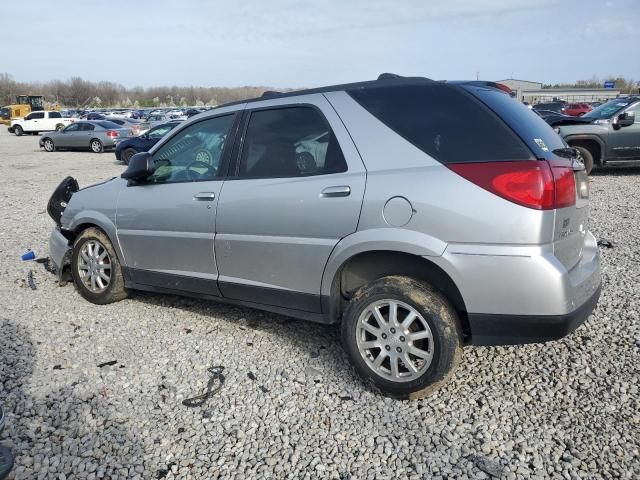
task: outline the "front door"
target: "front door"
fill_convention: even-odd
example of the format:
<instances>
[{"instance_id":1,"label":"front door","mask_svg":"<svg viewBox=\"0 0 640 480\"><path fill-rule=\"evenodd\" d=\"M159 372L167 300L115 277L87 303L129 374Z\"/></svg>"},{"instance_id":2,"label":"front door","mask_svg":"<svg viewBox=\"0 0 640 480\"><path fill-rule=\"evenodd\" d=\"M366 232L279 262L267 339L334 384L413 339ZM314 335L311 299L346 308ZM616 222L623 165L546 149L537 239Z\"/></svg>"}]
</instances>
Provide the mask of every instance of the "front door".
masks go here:
<instances>
[{"instance_id":1,"label":"front door","mask_svg":"<svg viewBox=\"0 0 640 480\"><path fill-rule=\"evenodd\" d=\"M235 118L234 113L202 120L181 129L153 150L152 155L158 169L142 184L129 186L123 190L119 197L116 222L118 237L129 273L133 281L139 284L214 295L219 294L216 282L218 272L214 252L214 234L216 209L222 183L222 166L227 155L226 140L231 131Z\"/></svg>"},{"instance_id":2,"label":"front door","mask_svg":"<svg viewBox=\"0 0 640 480\"><path fill-rule=\"evenodd\" d=\"M618 129L611 129L608 136L608 139L612 153L612 159L623 159L627 160L634 159L640 159L640 102L629 108L625 109L625 112L635 112L635 123L631 125L617 128Z\"/></svg>"},{"instance_id":3,"label":"front door","mask_svg":"<svg viewBox=\"0 0 640 480\"><path fill-rule=\"evenodd\" d=\"M311 312L321 312L320 293L322 274L330 253L340 239L356 231L364 192L365 168L346 130L324 96L313 95L304 99L305 104L282 105L265 108L256 107L248 113L238 163L222 189L216 222L216 256L220 273L219 286L224 297Z\"/></svg>"}]
</instances>

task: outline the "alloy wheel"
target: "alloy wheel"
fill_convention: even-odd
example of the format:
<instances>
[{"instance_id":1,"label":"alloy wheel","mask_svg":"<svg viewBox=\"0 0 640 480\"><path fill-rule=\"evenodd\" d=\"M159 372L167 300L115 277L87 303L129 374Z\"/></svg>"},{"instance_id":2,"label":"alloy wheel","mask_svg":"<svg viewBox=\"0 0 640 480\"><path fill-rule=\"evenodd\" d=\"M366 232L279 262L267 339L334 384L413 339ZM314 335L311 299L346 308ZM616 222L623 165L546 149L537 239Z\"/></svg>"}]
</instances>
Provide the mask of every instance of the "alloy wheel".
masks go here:
<instances>
[{"instance_id":1,"label":"alloy wheel","mask_svg":"<svg viewBox=\"0 0 640 480\"><path fill-rule=\"evenodd\" d=\"M89 240L83 244L77 259L77 270L81 281L85 287L93 293L100 293L107 289L111 281L112 269L111 260L107 250L103 244L96 240Z\"/></svg>"},{"instance_id":2,"label":"alloy wheel","mask_svg":"<svg viewBox=\"0 0 640 480\"><path fill-rule=\"evenodd\" d=\"M398 382L408 382L421 377L431 364L434 352L433 335L428 323L416 309L403 302L390 299L384 299L372 303L365 308L359 318L357 324L356 338L358 350L368 366L378 375L391 381Z\"/></svg>"}]
</instances>

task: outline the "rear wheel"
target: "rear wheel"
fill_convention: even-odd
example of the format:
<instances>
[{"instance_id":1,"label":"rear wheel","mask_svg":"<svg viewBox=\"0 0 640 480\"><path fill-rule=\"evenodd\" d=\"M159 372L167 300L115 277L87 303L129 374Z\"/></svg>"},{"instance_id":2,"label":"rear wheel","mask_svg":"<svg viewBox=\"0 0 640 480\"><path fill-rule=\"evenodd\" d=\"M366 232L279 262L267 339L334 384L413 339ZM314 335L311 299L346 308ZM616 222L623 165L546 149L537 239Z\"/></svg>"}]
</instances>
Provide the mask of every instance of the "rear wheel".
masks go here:
<instances>
[{"instance_id":1,"label":"rear wheel","mask_svg":"<svg viewBox=\"0 0 640 480\"><path fill-rule=\"evenodd\" d=\"M62 124L58 124L57 126L56 124L56 131L60 131L64 129L66 127Z\"/></svg>"},{"instance_id":2,"label":"rear wheel","mask_svg":"<svg viewBox=\"0 0 640 480\"><path fill-rule=\"evenodd\" d=\"M13 127L13 131L16 136L20 136L23 135L24 131L22 127L20 125L16 125Z\"/></svg>"},{"instance_id":3,"label":"rear wheel","mask_svg":"<svg viewBox=\"0 0 640 480\"><path fill-rule=\"evenodd\" d=\"M96 228L87 228L75 240L72 252L71 265L72 276L77 290L87 300L96 304L106 304L118 301L126 298L127 292L125 288L123 274L117 256L109 239L102 231Z\"/></svg>"},{"instance_id":4,"label":"rear wheel","mask_svg":"<svg viewBox=\"0 0 640 480\"><path fill-rule=\"evenodd\" d=\"M105 150L101 141L97 139L92 139L90 143L90 148L93 153L101 153Z\"/></svg>"},{"instance_id":5,"label":"rear wheel","mask_svg":"<svg viewBox=\"0 0 640 480\"><path fill-rule=\"evenodd\" d=\"M408 277L388 276L364 286L352 298L345 312L342 325L342 339L345 349L359 374L384 394L399 399L419 398L431 394L446 381L459 359L462 351L461 335L455 310L445 298L425 283Z\"/></svg>"},{"instance_id":6,"label":"rear wheel","mask_svg":"<svg viewBox=\"0 0 640 480\"><path fill-rule=\"evenodd\" d=\"M55 146L53 140L49 138L45 138L43 142L43 146L46 152L52 152L55 150Z\"/></svg>"},{"instance_id":7,"label":"rear wheel","mask_svg":"<svg viewBox=\"0 0 640 480\"><path fill-rule=\"evenodd\" d=\"M122 152L121 157L125 165L128 165L131 158L131 157L137 153L133 148L127 148Z\"/></svg>"},{"instance_id":8,"label":"rear wheel","mask_svg":"<svg viewBox=\"0 0 640 480\"><path fill-rule=\"evenodd\" d=\"M579 151L584 163L585 169L587 174L590 174L593 169L594 165L594 159L593 155L586 147L577 146L573 148L575 148Z\"/></svg>"}]
</instances>

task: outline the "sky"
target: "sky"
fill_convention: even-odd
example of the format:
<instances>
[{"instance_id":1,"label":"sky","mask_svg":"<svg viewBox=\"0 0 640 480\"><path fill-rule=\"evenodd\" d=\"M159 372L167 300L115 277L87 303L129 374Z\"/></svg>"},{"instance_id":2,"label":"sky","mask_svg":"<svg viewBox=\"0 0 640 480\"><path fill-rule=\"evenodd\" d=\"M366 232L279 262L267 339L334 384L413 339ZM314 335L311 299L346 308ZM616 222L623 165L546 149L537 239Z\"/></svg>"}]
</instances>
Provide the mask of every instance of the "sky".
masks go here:
<instances>
[{"instance_id":1,"label":"sky","mask_svg":"<svg viewBox=\"0 0 640 480\"><path fill-rule=\"evenodd\" d=\"M499 80L512 77L551 84L612 75L640 80L640 0L385 0L237 0L233 1L199 0L29 0L20 2L1 0L0 6L3 40L0 49L0 73L7 72L17 81L44 81L78 76L92 81L111 80L127 87L171 85L188 86L240 86L247 85L300 88L371 79L383 72L423 76L435 79L472 79Z\"/></svg>"}]
</instances>

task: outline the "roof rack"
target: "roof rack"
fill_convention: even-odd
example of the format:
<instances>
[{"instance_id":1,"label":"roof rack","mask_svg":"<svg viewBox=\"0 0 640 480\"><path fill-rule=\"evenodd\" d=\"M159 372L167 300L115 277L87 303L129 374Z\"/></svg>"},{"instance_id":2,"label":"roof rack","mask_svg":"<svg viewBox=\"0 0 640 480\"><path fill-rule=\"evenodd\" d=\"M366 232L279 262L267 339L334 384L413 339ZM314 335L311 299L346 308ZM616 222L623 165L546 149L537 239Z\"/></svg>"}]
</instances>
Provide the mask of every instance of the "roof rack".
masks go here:
<instances>
[{"instance_id":1,"label":"roof rack","mask_svg":"<svg viewBox=\"0 0 640 480\"><path fill-rule=\"evenodd\" d=\"M265 99L274 98L282 95L284 93L275 91L268 90L263 92L260 98Z\"/></svg>"}]
</instances>

